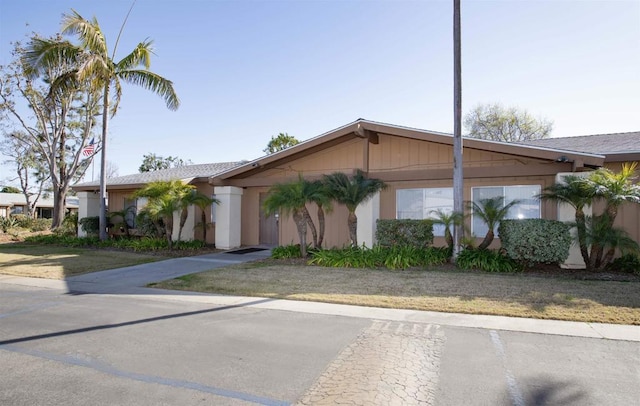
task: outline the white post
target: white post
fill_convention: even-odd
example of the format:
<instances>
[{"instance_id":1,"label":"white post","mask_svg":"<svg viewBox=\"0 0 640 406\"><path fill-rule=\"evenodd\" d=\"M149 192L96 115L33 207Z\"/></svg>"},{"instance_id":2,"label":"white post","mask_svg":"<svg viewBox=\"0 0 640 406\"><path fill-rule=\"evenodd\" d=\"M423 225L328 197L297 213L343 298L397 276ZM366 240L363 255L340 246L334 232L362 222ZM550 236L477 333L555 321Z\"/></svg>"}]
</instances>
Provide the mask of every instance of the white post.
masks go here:
<instances>
[{"instance_id":1,"label":"white post","mask_svg":"<svg viewBox=\"0 0 640 406\"><path fill-rule=\"evenodd\" d=\"M88 217L99 216L100 210L100 195L93 192L78 192L79 203L78 214L78 220ZM82 230L80 224L78 224L78 237L86 237L87 233Z\"/></svg>"},{"instance_id":2,"label":"white post","mask_svg":"<svg viewBox=\"0 0 640 406\"><path fill-rule=\"evenodd\" d=\"M216 248L223 249L230 249L239 247L241 244L241 208L243 189L231 186L214 187L214 193L216 197L220 202L216 208L216 217L215 236Z\"/></svg>"},{"instance_id":3,"label":"white post","mask_svg":"<svg viewBox=\"0 0 640 406\"><path fill-rule=\"evenodd\" d=\"M377 220L380 218L380 193L378 192L369 200L359 205L356 209L356 215L358 220L357 227L357 239L360 246L364 245L370 248L376 243L375 237L376 225Z\"/></svg>"}]
</instances>

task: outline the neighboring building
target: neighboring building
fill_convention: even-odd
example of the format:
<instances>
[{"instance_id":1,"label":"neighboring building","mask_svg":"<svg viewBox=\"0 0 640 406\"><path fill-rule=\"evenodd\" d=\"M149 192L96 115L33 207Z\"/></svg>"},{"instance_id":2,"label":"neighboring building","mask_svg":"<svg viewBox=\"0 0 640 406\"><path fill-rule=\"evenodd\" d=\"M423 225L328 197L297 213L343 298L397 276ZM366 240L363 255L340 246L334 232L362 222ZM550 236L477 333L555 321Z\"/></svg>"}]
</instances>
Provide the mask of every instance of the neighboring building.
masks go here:
<instances>
[{"instance_id":1,"label":"neighboring building","mask_svg":"<svg viewBox=\"0 0 640 406\"><path fill-rule=\"evenodd\" d=\"M12 214L26 214L29 212L24 194L20 193L0 193L0 217L6 217ZM54 203L52 198L46 198L40 197L37 202L36 207L36 218L52 218ZM78 211L79 204L79 200L77 197L67 196L65 206L68 212L73 213Z\"/></svg>"},{"instance_id":2,"label":"neighboring building","mask_svg":"<svg viewBox=\"0 0 640 406\"><path fill-rule=\"evenodd\" d=\"M296 180L301 173L306 179L319 179L323 175L338 171L350 173L359 168L372 177L385 181L389 187L358 209L358 241L370 246L374 241L376 219L413 218L429 218L435 209L452 210L453 135L374 122L361 119L276 153L245 163L215 164L190 181L207 194L213 194L221 202L215 209L215 242L219 248L227 249L245 245L287 245L299 241L293 219L264 215L261 203L272 185ZM521 202L511 210L512 216L519 218L564 218L563 209L551 202L540 201L534 197L565 174L590 171L603 166L615 169L624 161L640 161L640 133L586 137L554 138L525 145L464 138L464 199L468 201L497 196ZM348 243L347 209L335 203L333 212L326 216L325 247L341 247ZM120 209L131 192L152 179L142 178L145 174L109 179L108 189L110 202ZM640 240L639 206L628 205L622 209L618 220L636 240ZM467 225L475 236L484 236L487 226L471 215ZM83 200L96 188L96 183L73 186ZM443 244L443 230L436 229L436 244ZM157 171L157 175L167 180L167 174ZM80 217L84 214L81 199ZM310 210L315 221L315 210Z\"/></svg>"},{"instance_id":3,"label":"neighboring building","mask_svg":"<svg viewBox=\"0 0 640 406\"><path fill-rule=\"evenodd\" d=\"M137 213L146 203L145 199L136 199L132 197L133 192L143 187L150 182L157 181L181 180L185 183L195 185L198 191L208 196L213 196L213 187L208 183L209 177L237 166L245 162L227 162L221 163L191 165L180 167L147 172L111 178L107 179L108 209L112 211L119 211L130 207L129 215L126 220L130 228L136 229L135 218ZM77 192L80 201L79 218L98 216L100 211L99 188L99 181L92 181L73 185L72 189ZM202 239L203 232L195 226L201 217L201 210L193 206L189 210L189 216L182 235L182 240ZM212 223L211 219L215 210L215 206L210 210L205 212L207 223ZM207 243L215 244L214 232L207 232ZM174 232L177 238L178 227L174 227ZM84 235L83 231L79 228L79 234Z\"/></svg>"}]
</instances>

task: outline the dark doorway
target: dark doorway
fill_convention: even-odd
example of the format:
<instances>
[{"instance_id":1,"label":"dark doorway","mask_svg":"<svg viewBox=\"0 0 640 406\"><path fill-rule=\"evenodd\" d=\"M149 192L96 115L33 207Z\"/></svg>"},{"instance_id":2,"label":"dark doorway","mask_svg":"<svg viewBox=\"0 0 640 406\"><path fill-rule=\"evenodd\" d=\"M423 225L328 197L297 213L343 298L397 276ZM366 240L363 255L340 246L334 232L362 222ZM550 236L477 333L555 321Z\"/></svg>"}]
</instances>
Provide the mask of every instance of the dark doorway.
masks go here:
<instances>
[{"instance_id":1,"label":"dark doorway","mask_svg":"<svg viewBox=\"0 0 640 406\"><path fill-rule=\"evenodd\" d=\"M259 238L259 244L275 246L279 244L278 227L278 214L273 214L267 217L262 209L264 200L268 193L261 193L259 198L260 206Z\"/></svg>"}]
</instances>

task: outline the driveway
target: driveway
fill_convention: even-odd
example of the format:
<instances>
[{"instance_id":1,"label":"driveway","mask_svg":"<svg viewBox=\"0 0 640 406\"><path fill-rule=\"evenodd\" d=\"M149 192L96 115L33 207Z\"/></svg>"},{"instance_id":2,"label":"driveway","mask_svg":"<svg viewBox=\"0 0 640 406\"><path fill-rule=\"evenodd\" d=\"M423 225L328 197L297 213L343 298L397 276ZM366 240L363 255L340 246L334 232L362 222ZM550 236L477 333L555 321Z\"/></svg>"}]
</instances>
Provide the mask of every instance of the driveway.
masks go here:
<instances>
[{"instance_id":1,"label":"driveway","mask_svg":"<svg viewBox=\"0 0 640 406\"><path fill-rule=\"evenodd\" d=\"M131 283L125 283L127 272L116 270L69 281L69 289L59 282L0 277L0 365L4 368L0 385L0 405L84 405L88 404L137 405L235 405L248 404L281 405L375 404L384 405L631 405L640 398L640 327L574 323L382 309L276 300L188 294L139 287L145 271L128 269ZM171 260L173 265L161 264L162 274L185 272L187 262ZM188 261L196 268L235 258L219 257Z\"/></svg>"}]
</instances>

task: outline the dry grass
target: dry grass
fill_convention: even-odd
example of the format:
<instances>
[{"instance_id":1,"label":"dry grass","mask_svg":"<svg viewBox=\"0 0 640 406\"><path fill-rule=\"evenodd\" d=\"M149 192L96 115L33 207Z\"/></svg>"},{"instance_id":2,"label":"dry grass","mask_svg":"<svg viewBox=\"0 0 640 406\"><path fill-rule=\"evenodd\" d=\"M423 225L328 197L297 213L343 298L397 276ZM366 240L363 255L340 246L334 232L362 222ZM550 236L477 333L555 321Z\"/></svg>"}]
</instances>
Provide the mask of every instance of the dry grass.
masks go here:
<instances>
[{"instance_id":1,"label":"dry grass","mask_svg":"<svg viewBox=\"0 0 640 406\"><path fill-rule=\"evenodd\" d=\"M297 265L275 265L267 263L234 266L191 275L152 285L161 288L249 296L253 296L394 308L551 319L640 325L640 282L588 281L518 275L503 275L445 270L429 271L416 270L406 271L371 270L331 268Z\"/></svg>"},{"instance_id":2,"label":"dry grass","mask_svg":"<svg viewBox=\"0 0 640 406\"><path fill-rule=\"evenodd\" d=\"M161 257L137 254L126 252L63 247L57 246L33 245L21 243L0 244L0 274L53 279L63 279L70 276L91 272L123 267L161 260Z\"/></svg>"}]
</instances>

